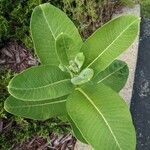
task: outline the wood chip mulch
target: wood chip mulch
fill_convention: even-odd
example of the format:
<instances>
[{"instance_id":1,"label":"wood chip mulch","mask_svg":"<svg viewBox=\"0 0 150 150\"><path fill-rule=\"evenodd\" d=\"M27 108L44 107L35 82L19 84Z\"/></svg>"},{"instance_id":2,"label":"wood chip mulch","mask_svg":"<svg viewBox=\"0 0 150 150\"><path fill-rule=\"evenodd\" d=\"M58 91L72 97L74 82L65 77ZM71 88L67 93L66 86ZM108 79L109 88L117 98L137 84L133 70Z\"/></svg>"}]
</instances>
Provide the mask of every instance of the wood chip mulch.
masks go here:
<instances>
[{"instance_id":1,"label":"wood chip mulch","mask_svg":"<svg viewBox=\"0 0 150 150\"><path fill-rule=\"evenodd\" d=\"M49 143L46 139L39 137L35 137L30 140L26 142L19 146L17 150L74 150L75 145L76 141L76 139L70 134L66 134L61 136L57 136L59 135L52 133L54 134L51 134L49 138Z\"/></svg>"},{"instance_id":2,"label":"wood chip mulch","mask_svg":"<svg viewBox=\"0 0 150 150\"><path fill-rule=\"evenodd\" d=\"M4 66L6 66L15 72L20 72L24 70L25 70L25 69L38 64L38 60L34 57L33 56L31 52L29 50L25 49L23 45L19 45L18 43L14 42L9 42L7 45L0 50L0 66L6 65Z\"/></svg>"}]
</instances>

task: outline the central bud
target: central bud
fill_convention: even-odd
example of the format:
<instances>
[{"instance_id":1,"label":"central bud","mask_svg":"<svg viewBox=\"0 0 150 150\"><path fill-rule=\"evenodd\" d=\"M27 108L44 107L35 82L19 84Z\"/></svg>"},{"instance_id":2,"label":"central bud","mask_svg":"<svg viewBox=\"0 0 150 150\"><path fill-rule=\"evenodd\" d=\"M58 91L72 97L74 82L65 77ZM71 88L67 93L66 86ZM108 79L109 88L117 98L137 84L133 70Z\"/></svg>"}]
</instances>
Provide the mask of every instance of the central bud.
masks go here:
<instances>
[{"instance_id":1,"label":"central bud","mask_svg":"<svg viewBox=\"0 0 150 150\"><path fill-rule=\"evenodd\" d=\"M71 82L75 85L80 85L85 83L89 81L90 81L94 74L94 73L93 69L87 68L86 68L82 70L81 69L83 65L85 60L85 55L84 57L83 53L78 53L75 58L74 60L69 61L69 65L67 66L61 65L60 63L59 67L62 71L69 72L71 76Z\"/></svg>"},{"instance_id":2,"label":"central bud","mask_svg":"<svg viewBox=\"0 0 150 150\"><path fill-rule=\"evenodd\" d=\"M86 68L80 72L80 74L72 78L71 81L74 85L80 85L85 83L91 80L94 74L94 73L93 69L87 68Z\"/></svg>"}]
</instances>

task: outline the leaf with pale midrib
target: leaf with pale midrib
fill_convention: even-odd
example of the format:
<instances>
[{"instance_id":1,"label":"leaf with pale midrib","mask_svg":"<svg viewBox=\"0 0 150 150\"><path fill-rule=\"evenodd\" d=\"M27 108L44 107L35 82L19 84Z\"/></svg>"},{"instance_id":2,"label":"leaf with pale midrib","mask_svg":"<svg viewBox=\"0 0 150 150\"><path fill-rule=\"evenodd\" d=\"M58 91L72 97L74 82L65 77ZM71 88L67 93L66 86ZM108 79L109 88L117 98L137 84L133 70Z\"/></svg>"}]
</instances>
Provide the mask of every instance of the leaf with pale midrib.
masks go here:
<instances>
[{"instance_id":1,"label":"leaf with pale midrib","mask_svg":"<svg viewBox=\"0 0 150 150\"><path fill-rule=\"evenodd\" d=\"M100 84L102 83L110 87L115 91L118 92L122 89L125 84L128 77L129 71L128 67L126 63L120 60L115 60L112 64L103 71L98 74L95 78L96 79L92 80L95 84L100 83ZM73 122L73 121L70 120L74 133L77 139L84 143L87 143L83 137L79 130L75 125Z\"/></svg>"},{"instance_id":2,"label":"leaf with pale midrib","mask_svg":"<svg viewBox=\"0 0 150 150\"><path fill-rule=\"evenodd\" d=\"M5 110L9 112L18 116L32 119L37 120L45 120L50 118L53 117L65 115L67 114L66 109L66 97L59 98L57 99L41 101L23 101L15 98L11 96L10 97L9 96L5 102L4 106Z\"/></svg>"},{"instance_id":3,"label":"leaf with pale midrib","mask_svg":"<svg viewBox=\"0 0 150 150\"><path fill-rule=\"evenodd\" d=\"M88 144L86 140L84 138L82 134L79 129L78 127L77 129L77 127L70 117L69 116L67 117L71 125L73 132L74 136L81 142L87 144Z\"/></svg>"},{"instance_id":4,"label":"leaf with pale midrib","mask_svg":"<svg viewBox=\"0 0 150 150\"><path fill-rule=\"evenodd\" d=\"M81 49L81 50L84 54L86 59L83 68L87 67L94 69L95 75L100 72L104 70L110 64L122 53L131 45L137 36L139 29L139 25L140 19L137 17L133 15L125 15L114 19L110 21L100 28L93 33L84 43Z\"/></svg>"},{"instance_id":5,"label":"leaf with pale midrib","mask_svg":"<svg viewBox=\"0 0 150 150\"><path fill-rule=\"evenodd\" d=\"M77 29L73 23L64 12L59 9L48 3L46 3L36 7L33 11L31 18L30 26L31 30L31 34L36 52L42 64L49 64L56 65L58 66L60 62L59 63L58 57L56 51L56 46L55 44L57 36L61 34L62 33L69 35L71 39L72 39L75 41L73 47L72 46L73 51L75 54L79 52L80 49L82 44L82 40Z\"/></svg>"},{"instance_id":6,"label":"leaf with pale midrib","mask_svg":"<svg viewBox=\"0 0 150 150\"><path fill-rule=\"evenodd\" d=\"M24 71L16 76L11 80L9 84L8 89L11 95L19 99L26 101L37 101L51 99L57 98L62 96L67 95L72 92L73 88L74 90L74 85L71 83L69 74L62 71L56 66L48 65L44 65L46 66L39 66L30 68Z\"/></svg>"},{"instance_id":7,"label":"leaf with pale midrib","mask_svg":"<svg viewBox=\"0 0 150 150\"><path fill-rule=\"evenodd\" d=\"M114 62L103 71L98 74L93 80L94 83L102 83L112 88L114 91L119 92L124 86L127 80L129 73L129 69L126 63L120 60L115 60Z\"/></svg>"},{"instance_id":8,"label":"leaf with pale midrib","mask_svg":"<svg viewBox=\"0 0 150 150\"><path fill-rule=\"evenodd\" d=\"M67 35L62 33L62 34L59 35L56 39L56 50L59 60L60 64L64 65L65 66L69 65L69 60L73 60L76 54L76 50L75 52L73 48L74 46L74 41Z\"/></svg>"},{"instance_id":9,"label":"leaf with pale midrib","mask_svg":"<svg viewBox=\"0 0 150 150\"><path fill-rule=\"evenodd\" d=\"M80 88L77 88L75 92L70 95L67 99L67 103L66 104L68 113L71 118L84 137L87 142L92 145L92 147L96 150L135 150L135 142L136 144L135 131L132 122L131 116L128 108L126 104L122 98L110 88L102 84L92 85L93 84L88 84Z\"/></svg>"}]
</instances>

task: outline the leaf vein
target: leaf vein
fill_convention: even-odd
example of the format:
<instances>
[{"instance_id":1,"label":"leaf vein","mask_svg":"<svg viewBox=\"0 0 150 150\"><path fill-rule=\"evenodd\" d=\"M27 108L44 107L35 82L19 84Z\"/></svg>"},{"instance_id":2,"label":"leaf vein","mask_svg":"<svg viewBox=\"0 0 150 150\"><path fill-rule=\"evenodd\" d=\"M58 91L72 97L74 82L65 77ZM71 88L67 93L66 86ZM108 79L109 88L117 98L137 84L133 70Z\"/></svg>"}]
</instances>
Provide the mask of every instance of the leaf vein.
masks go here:
<instances>
[{"instance_id":1,"label":"leaf vein","mask_svg":"<svg viewBox=\"0 0 150 150\"><path fill-rule=\"evenodd\" d=\"M115 71L111 73L102 79L97 82L98 84L102 82L104 80L108 78L117 72L125 67L124 65L123 67L121 67Z\"/></svg>"},{"instance_id":2,"label":"leaf vein","mask_svg":"<svg viewBox=\"0 0 150 150\"><path fill-rule=\"evenodd\" d=\"M92 100L81 88L77 88L76 91L77 89L80 93L81 91L81 95L82 93L88 100L97 111L100 115L104 121L106 125L110 131L119 149L122 150L122 149L115 135L110 126L105 117L102 113L96 106Z\"/></svg>"},{"instance_id":3,"label":"leaf vein","mask_svg":"<svg viewBox=\"0 0 150 150\"><path fill-rule=\"evenodd\" d=\"M12 108L25 108L30 106L31 107L29 108L34 107L38 106L36 107L43 106L51 104L56 104L66 102L66 100L60 100L62 101L48 102L50 103L39 104L31 105L21 106L9 107Z\"/></svg>"},{"instance_id":4,"label":"leaf vein","mask_svg":"<svg viewBox=\"0 0 150 150\"><path fill-rule=\"evenodd\" d=\"M8 86L9 90L11 87L11 89L20 90L25 90L26 91L31 90L35 90L48 87L53 85L57 85L57 84L65 82L71 80L69 79L66 79L62 80L55 82L52 83L47 85L35 88L34 87L32 88L20 88L12 87Z\"/></svg>"},{"instance_id":5,"label":"leaf vein","mask_svg":"<svg viewBox=\"0 0 150 150\"><path fill-rule=\"evenodd\" d=\"M115 40L110 43L111 44L107 46L106 49L104 49L102 53L101 53L88 65L87 66L88 69L94 62L95 64L95 60L96 62L102 54L103 55L115 42L121 37L124 32L126 32L126 30L130 28L138 19L137 19L130 24L128 25L130 26L128 26L117 36Z\"/></svg>"}]
</instances>

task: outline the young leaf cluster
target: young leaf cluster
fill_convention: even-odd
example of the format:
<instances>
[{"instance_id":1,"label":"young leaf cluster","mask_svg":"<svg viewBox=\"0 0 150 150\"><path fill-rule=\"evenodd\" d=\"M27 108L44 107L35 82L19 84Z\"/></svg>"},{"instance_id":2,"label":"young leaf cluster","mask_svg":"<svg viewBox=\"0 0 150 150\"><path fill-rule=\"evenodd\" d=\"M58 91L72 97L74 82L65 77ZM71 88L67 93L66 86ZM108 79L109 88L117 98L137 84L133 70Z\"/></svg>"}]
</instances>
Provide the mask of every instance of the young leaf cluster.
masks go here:
<instances>
[{"instance_id":1,"label":"young leaf cluster","mask_svg":"<svg viewBox=\"0 0 150 150\"><path fill-rule=\"evenodd\" d=\"M65 13L52 5L47 3L37 6L33 11L30 24L32 37L36 53L41 61L41 65L26 70L14 77L10 82L8 86L8 90L11 95L5 102L5 109L9 112L16 115L37 120L45 120L51 117L59 116L68 118L73 130L74 135L81 141L89 144L96 150L135 150L135 133L130 113L127 106L122 98L118 94L126 82L128 74L128 68L126 63L115 59L130 46L138 34L139 26L139 18L132 15L125 15L114 19L97 30L84 42L82 40L76 27L66 15Z\"/></svg>"}]
</instances>

